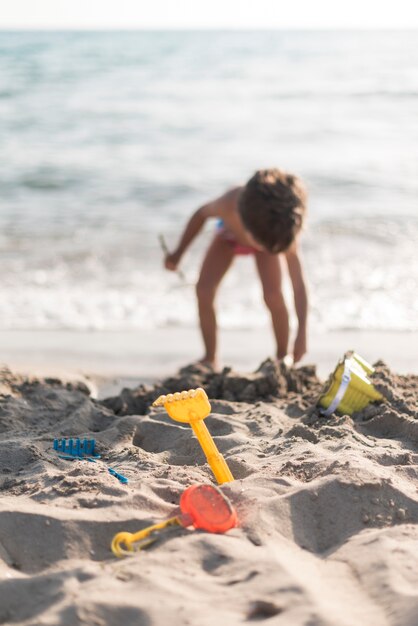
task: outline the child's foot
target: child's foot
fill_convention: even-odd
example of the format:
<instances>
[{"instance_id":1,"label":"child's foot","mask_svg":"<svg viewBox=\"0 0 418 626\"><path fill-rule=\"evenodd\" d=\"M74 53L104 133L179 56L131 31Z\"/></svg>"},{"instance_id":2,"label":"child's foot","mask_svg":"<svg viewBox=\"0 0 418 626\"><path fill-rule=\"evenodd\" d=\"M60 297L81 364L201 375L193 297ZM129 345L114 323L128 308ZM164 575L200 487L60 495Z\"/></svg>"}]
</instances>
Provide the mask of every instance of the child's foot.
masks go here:
<instances>
[{"instance_id":1,"label":"child's foot","mask_svg":"<svg viewBox=\"0 0 418 626\"><path fill-rule=\"evenodd\" d=\"M192 363L185 366L180 369L180 373L192 373L205 374L214 373L219 371L216 362L208 361L204 359L200 360Z\"/></svg>"},{"instance_id":2,"label":"child's foot","mask_svg":"<svg viewBox=\"0 0 418 626\"><path fill-rule=\"evenodd\" d=\"M211 360L204 358L197 362L203 367L208 369L214 372L219 371L219 364L217 360Z\"/></svg>"},{"instance_id":3,"label":"child's foot","mask_svg":"<svg viewBox=\"0 0 418 626\"><path fill-rule=\"evenodd\" d=\"M277 363L279 364L283 363L287 368L291 368L294 364L294 360L292 355L290 354L288 354L281 358L277 357L276 358Z\"/></svg>"}]
</instances>

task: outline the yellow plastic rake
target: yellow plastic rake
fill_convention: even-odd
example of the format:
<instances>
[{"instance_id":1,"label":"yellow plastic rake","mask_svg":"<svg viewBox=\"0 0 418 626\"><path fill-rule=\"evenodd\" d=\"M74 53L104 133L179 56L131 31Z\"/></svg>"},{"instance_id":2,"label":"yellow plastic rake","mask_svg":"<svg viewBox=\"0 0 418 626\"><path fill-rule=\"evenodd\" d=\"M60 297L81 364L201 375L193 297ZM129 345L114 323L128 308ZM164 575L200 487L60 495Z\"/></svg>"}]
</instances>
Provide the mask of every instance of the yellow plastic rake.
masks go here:
<instances>
[{"instance_id":1,"label":"yellow plastic rake","mask_svg":"<svg viewBox=\"0 0 418 626\"><path fill-rule=\"evenodd\" d=\"M173 420L190 424L200 444L218 483L221 484L235 480L225 460L217 448L206 426L203 421L211 412L211 407L206 392L201 388L189 390L161 396L154 401L153 406L164 406L168 414Z\"/></svg>"}]
</instances>

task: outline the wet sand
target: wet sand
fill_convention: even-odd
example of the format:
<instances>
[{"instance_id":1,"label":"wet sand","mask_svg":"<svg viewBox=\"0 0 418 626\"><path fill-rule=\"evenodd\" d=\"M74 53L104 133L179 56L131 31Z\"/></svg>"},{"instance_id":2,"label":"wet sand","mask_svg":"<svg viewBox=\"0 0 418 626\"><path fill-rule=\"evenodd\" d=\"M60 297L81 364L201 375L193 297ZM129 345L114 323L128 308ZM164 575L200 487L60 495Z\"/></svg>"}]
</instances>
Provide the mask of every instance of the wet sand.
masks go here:
<instances>
[{"instance_id":1,"label":"wet sand","mask_svg":"<svg viewBox=\"0 0 418 626\"><path fill-rule=\"evenodd\" d=\"M181 367L198 359L202 354L201 340L197 329L167 328L163 329L126 332L23 331L0 331L1 356L0 363L6 364L16 372L44 376L58 376L65 379L85 379L96 396L102 397L115 393L125 386L133 387L142 382L150 382L170 375ZM309 339L309 350L301 364L315 364L318 375L324 380L334 368L338 360L347 350L354 349L371 363L381 358L399 373L418 373L418 333L347 331L322 333L311 331ZM247 372L255 370L262 361L274 353L274 342L269 328L245 331L220 330L220 354L223 365Z\"/></svg>"}]
</instances>

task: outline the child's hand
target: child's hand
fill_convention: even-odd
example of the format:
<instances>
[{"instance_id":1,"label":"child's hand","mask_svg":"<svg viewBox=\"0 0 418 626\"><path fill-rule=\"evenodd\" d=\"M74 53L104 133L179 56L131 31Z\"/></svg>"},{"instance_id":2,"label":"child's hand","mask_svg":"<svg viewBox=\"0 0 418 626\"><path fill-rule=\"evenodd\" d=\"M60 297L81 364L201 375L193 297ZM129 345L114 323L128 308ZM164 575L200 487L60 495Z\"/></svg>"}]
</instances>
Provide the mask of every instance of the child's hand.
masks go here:
<instances>
[{"instance_id":1,"label":"child's hand","mask_svg":"<svg viewBox=\"0 0 418 626\"><path fill-rule=\"evenodd\" d=\"M168 253L165 257L164 264L166 269L170 270L171 271L176 271L178 264L180 260L180 255L176 252L172 253Z\"/></svg>"},{"instance_id":2,"label":"child's hand","mask_svg":"<svg viewBox=\"0 0 418 626\"><path fill-rule=\"evenodd\" d=\"M294 345L293 354L295 363L301 360L307 350L306 332L303 330L299 330L296 337Z\"/></svg>"}]
</instances>

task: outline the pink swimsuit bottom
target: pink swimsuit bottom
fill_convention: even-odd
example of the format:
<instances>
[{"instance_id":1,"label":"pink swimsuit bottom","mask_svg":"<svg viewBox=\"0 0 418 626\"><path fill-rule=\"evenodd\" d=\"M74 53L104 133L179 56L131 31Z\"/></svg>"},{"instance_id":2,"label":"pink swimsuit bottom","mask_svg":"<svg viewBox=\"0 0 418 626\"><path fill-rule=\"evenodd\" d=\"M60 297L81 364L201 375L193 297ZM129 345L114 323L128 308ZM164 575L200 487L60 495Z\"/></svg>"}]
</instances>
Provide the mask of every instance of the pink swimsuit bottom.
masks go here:
<instances>
[{"instance_id":1,"label":"pink swimsuit bottom","mask_svg":"<svg viewBox=\"0 0 418 626\"><path fill-rule=\"evenodd\" d=\"M233 249L235 255L249 255L254 254L258 252L258 250L250 246L243 245L238 243L234 237L228 230L224 225L223 220L219 220L217 226L218 231L225 240L230 244Z\"/></svg>"}]
</instances>

